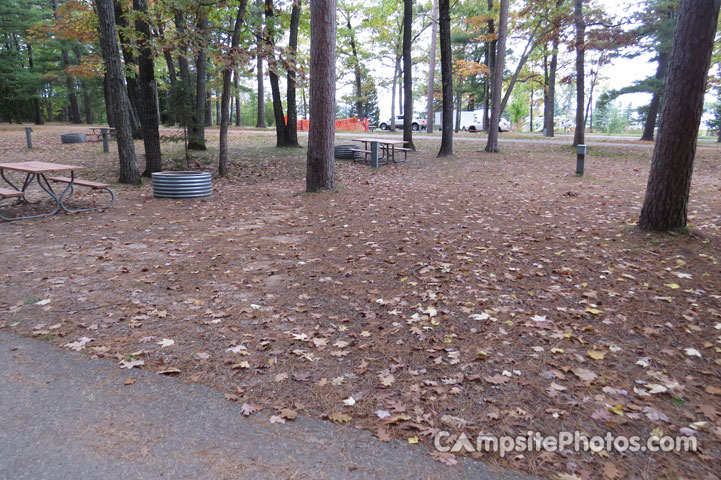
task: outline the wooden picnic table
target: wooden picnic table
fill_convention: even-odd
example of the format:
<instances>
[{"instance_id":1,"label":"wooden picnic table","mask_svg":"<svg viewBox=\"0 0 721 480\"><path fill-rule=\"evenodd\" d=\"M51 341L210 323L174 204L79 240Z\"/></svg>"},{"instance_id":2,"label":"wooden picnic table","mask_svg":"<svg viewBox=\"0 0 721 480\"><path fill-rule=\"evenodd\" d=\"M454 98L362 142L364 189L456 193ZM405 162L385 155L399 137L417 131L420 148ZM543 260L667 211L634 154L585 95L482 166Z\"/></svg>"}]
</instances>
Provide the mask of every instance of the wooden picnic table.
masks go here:
<instances>
[{"instance_id":1,"label":"wooden picnic table","mask_svg":"<svg viewBox=\"0 0 721 480\"><path fill-rule=\"evenodd\" d=\"M364 144L363 150L366 159L370 152L368 145L372 142L378 142L384 153L381 158L389 159L395 163L400 163L395 160L395 150L401 150L405 152L408 151L402 147L409 142L401 139L391 139L375 138L363 137L361 138L352 138L351 141L359 142ZM403 160L405 162L405 155Z\"/></svg>"},{"instance_id":2,"label":"wooden picnic table","mask_svg":"<svg viewBox=\"0 0 721 480\"><path fill-rule=\"evenodd\" d=\"M102 141L102 129L106 129L108 134L110 138L116 138L116 129L108 127L89 127L92 133L88 135L94 136L96 141Z\"/></svg>"},{"instance_id":3,"label":"wooden picnic table","mask_svg":"<svg viewBox=\"0 0 721 480\"><path fill-rule=\"evenodd\" d=\"M55 214L61 209L69 211L63 204L63 200L68 193L72 193L75 180L75 172L85 168L81 166L35 161L23 162L0 163L0 176L10 188L0 188L0 201L14 197L19 202L29 203L25 197L25 192L35 180L40 188L51 197L54 207L52 211L48 213L12 218L5 217L0 214L0 219L7 221L50 216ZM54 172L70 172L70 177L66 183L65 189L59 195L54 191L46 174ZM15 184L6 176L6 171L12 171L26 173L25 178L21 186Z\"/></svg>"}]
</instances>

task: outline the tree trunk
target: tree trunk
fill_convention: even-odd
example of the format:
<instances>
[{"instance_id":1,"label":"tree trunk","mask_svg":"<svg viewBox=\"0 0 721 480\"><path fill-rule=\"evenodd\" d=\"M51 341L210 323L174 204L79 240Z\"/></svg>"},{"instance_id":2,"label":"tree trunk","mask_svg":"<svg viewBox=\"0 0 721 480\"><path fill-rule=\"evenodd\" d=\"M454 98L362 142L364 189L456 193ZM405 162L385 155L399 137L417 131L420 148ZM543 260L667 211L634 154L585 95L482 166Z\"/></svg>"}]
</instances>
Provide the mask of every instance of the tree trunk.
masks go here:
<instances>
[{"instance_id":1,"label":"tree trunk","mask_svg":"<svg viewBox=\"0 0 721 480\"><path fill-rule=\"evenodd\" d=\"M34 95L32 101L35 120L35 125L40 125L44 124L39 98ZM29 44L27 44L27 48L29 65L30 69L34 71L34 62L32 52L32 46Z\"/></svg>"},{"instance_id":2,"label":"tree trunk","mask_svg":"<svg viewBox=\"0 0 721 480\"><path fill-rule=\"evenodd\" d=\"M529 115L529 132L533 134L534 106L534 90L531 86L530 93Z\"/></svg>"},{"instance_id":3,"label":"tree trunk","mask_svg":"<svg viewBox=\"0 0 721 480\"><path fill-rule=\"evenodd\" d=\"M240 96L239 85L238 74L237 70L234 70L233 75L233 84L235 91L235 109L236 111L235 126L239 127L242 125L241 120L241 111Z\"/></svg>"},{"instance_id":4,"label":"tree trunk","mask_svg":"<svg viewBox=\"0 0 721 480\"><path fill-rule=\"evenodd\" d=\"M491 41L489 45L487 42L488 56L487 64L490 73L486 80L489 85L488 90L492 97L494 75L496 63L497 39ZM493 0L487 0L488 13L487 27L489 36L495 34L495 23L493 15L491 13L493 9ZM484 123L484 131L490 131L490 115L491 105L490 98L487 96L485 100Z\"/></svg>"},{"instance_id":5,"label":"tree trunk","mask_svg":"<svg viewBox=\"0 0 721 480\"><path fill-rule=\"evenodd\" d=\"M584 0L575 0L574 11L574 20L576 31L575 50L576 48L576 85L577 93L576 116L576 125L573 146L585 143L585 116L584 118L585 89L585 23L583 15L583 10Z\"/></svg>"},{"instance_id":6,"label":"tree trunk","mask_svg":"<svg viewBox=\"0 0 721 480\"><path fill-rule=\"evenodd\" d=\"M455 124L454 132L458 133L461 127L460 123L461 121L461 99L462 95L461 92L463 80L459 75L458 82L458 88L456 92L456 100L455 113L454 126Z\"/></svg>"},{"instance_id":7,"label":"tree trunk","mask_svg":"<svg viewBox=\"0 0 721 480\"><path fill-rule=\"evenodd\" d=\"M139 19L135 21L135 28L139 38L139 55L138 59L139 71L137 82L139 95L138 102L140 120L143 130L143 136L146 164L143 176L150 177L152 173L162 171L162 163L159 130L159 122L156 90L157 86L155 77L153 53L150 46L151 36L149 24L144 20L148 13L148 5L147 0L133 0L133 9L140 13Z\"/></svg>"},{"instance_id":8,"label":"tree trunk","mask_svg":"<svg viewBox=\"0 0 721 480\"><path fill-rule=\"evenodd\" d=\"M106 113L108 126L111 128L116 128L117 124L115 117L115 111L112 102L109 79L107 72L104 76L103 88L104 92L104 96L106 107Z\"/></svg>"},{"instance_id":9,"label":"tree trunk","mask_svg":"<svg viewBox=\"0 0 721 480\"><path fill-rule=\"evenodd\" d=\"M391 132L395 132L395 120L396 116L395 105L396 95L397 79L399 75L399 64L400 58L396 57L392 86L391 112L391 116L390 123L389 127ZM400 95L400 91L398 94Z\"/></svg>"},{"instance_id":10,"label":"tree trunk","mask_svg":"<svg viewBox=\"0 0 721 480\"><path fill-rule=\"evenodd\" d=\"M403 61L404 79L403 83L404 93L404 127L403 140L408 143L403 146L415 152L412 136L413 132L412 127L413 118L412 61L411 51L412 47L413 0L404 0L403 35Z\"/></svg>"},{"instance_id":11,"label":"tree trunk","mask_svg":"<svg viewBox=\"0 0 721 480\"><path fill-rule=\"evenodd\" d=\"M452 125L453 103L452 55L451 36L450 11L450 0L439 0L439 26L441 58L442 102L442 120L441 124L442 132L441 146L437 157L445 157L453 154L453 134Z\"/></svg>"},{"instance_id":12,"label":"tree trunk","mask_svg":"<svg viewBox=\"0 0 721 480\"><path fill-rule=\"evenodd\" d=\"M551 57L549 68L548 87L546 101L544 107L544 115L545 137L554 137L555 135L554 127L555 123L555 97L556 77L558 58L558 50L559 42L557 38L552 41L553 51Z\"/></svg>"},{"instance_id":13,"label":"tree trunk","mask_svg":"<svg viewBox=\"0 0 721 480\"><path fill-rule=\"evenodd\" d=\"M653 94L649 108L642 136L640 140L653 141L655 129L657 123L657 119L661 104L661 99L663 96L663 86L661 89L653 92ZM659 52L657 71L654 77L661 82L665 81L666 76L668 69L668 64L670 56L670 52Z\"/></svg>"},{"instance_id":14,"label":"tree trunk","mask_svg":"<svg viewBox=\"0 0 721 480\"><path fill-rule=\"evenodd\" d=\"M187 45L182 41L178 46L179 53L178 58L178 67L180 76L181 86L179 90L180 95L176 107L181 107L175 113L176 118L179 118L179 124L184 127L189 126L190 113L194 100L191 85L191 78L189 66L187 58ZM174 22L179 35L181 36L185 35L186 27L186 23L185 14L178 10L174 10ZM183 130L187 133L187 128Z\"/></svg>"},{"instance_id":15,"label":"tree trunk","mask_svg":"<svg viewBox=\"0 0 721 480\"><path fill-rule=\"evenodd\" d=\"M287 77L287 94L286 92L287 108L286 145L290 147L299 147L297 131L297 110L296 91L297 87L296 82L297 74L296 70L297 66L296 55L297 55L298 35L300 19L300 11L301 5L300 0L295 0L292 5L289 33L288 57L287 62L288 66Z\"/></svg>"},{"instance_id":16,"label":"tree trunk","mask_svg":"<svg viewBox=\"0 0 721 480\"><path fill-rule=\"evenodd\" d=\"M356 44L355 34L350 19L350 14L348 17L346 26L350 33L350 38L351 54L353 58L354 85L355 89L355 101L356 117L361 119L364 111L363 104L362 79L362 75L359 56Z\"/></svg>"},{"instance_id":17,"label":"tree trunk","mask_svg":"<svg viewBox=\"0 0 721 480\"><path fill-rule=\"evenodd\" d=\"M227 159L228 155L227 142L227 137L230 121L229 101L231 96L231 76L234 71L235 64L232 60L223 71L223 83L221 97L221 114L220 129L219 152L219 174L225 177L228 173ZM236 16L232 34L229 55L231 59L238 48L241 27L247 6L247 0L241 0ZM235 77L237 83L237 73Z\"/></svg>"},{"instance_id":18,"label":"tree trunk","mask_svg":"<svg viewBox=\"0 0 721 480\"><path fill-rule=\"evenodd\" d=\"M100 35L100 42L105 65L111 106L116 121L117 143L120 167L120 183L139 185L141 180L135 153L129 114L124 99L126 95L124 76L119 56L119 47L116 36L115 18L113 0L96 0L96 6L99 22L98 30Z\"/></svg>"},{"instance_id":19,"label":"tree trunk","mask_svg":"<svg viewBox=\"0 0 721 480\"><path fill-rule=\"evenodd\" d=\"M434 85L436 65L436 55L439 17L438 0L433 0L432 7L432 22L431 45L429 55L428 93L427 98L427 118L426 123L427 133L432 134L434 126Z\"/></svg>"},{"instance_id":20,"label":"tree trunk","mask_svg":"<svg viewBox=\"0 0 721 480\"><path fill-rule=\"evenodd\" d=\"M206 90L206 98L204 114L204 123L203 121L204 126L213 126L212 100L212 94L210 90ZM206 86L210 80L210 76L208 74L206 77ZM207 66L206 69L207 72Z\"/></svg>"},{"instance_id":21,"label":"tree trunk","mask_svg":"<svg viewBox=\"0 0 721 480\"><path fill-rule=\"evenodd\" d=\"M287 147L287 142L286 125L280 92L278 69L280 64L275 57L274 31L272 28L274 12L273 0L265 0L265 7L266 29L265 43L268 50L267 56L268 60L268 71L270 80L274 115L276 131L276 147Z\"/></svg>"},{"instance_id":22,"label":"tree trunk","mask_svg":"<svg viewBox=\"0 0 721 480\"><path fill-rule=\"evenodd\" d=\"M661 115L658 138L654 151L644 204L640 215L639 226L642 230L664 231L686 228L687 211L698 131L703 109L704 95L717 24L721 0L679 0L677 23L672 49L665 93L665 102Z\"/></svg>"},{"instance_id":23,"label":"tree trunk","mask_svg":"<svg viewBox=\"0 0 721 480\"><path fill-rule=\"evenodd\" d=\"M202 47L198 48L195 61L196 65L196 79L195 108L191 111L188 132L188 148L191 150L197 150L202 151L206 150L205 137L205 117L207 97L206 92L206 76L207 72L206 49ZM199 6L198 14L197 33L200 38L205 39L207 35L208 25L208 8L204 6Z\"/></svg>"},{"instance_id":24,"label":"tree trunk","mask_svg":"<svg viewBox=\"0 0 721 480\"><path fill-rule=\"evenodd\" d=\"M552 40L552 47L547 86L547 92L544 107L544 128L546 137L555 137L554 125L555 120L555 95L558 58L560 27L560 20L558 17L558 12L555 12L554 19L554 36ZM556 10L560 7L564 0L556 0Z\"/></svg>"},{"instance_id":25,"label":"tree trunk","mask_svg":"<svg viewBox=\"0 0 721 480\"><path fill-rule=\"evenodd\" d=\"M335 98L336 84L335 66L336 54L336 0L310 0L311 28L310 63L310 116L311 120L308 139L307 158L306 191L312 192L335 189L334 168Z\"/></svg>"},{"instance_id":26,"label":"tree trunk","mask_svg":"<svg viewBox=\"0 0 721 480\"><path fill-rule=\"evenodd\" d=\"M511 78L510 82L501 102L501 112L505 111L505 109L509 100L514 87L521 73L523 67L537 46L537 42L536 35L539 27L538 24L531 34L522 53L515 71Z\"/></svg>"},{"instance_id":27,"label":"tree trunk","mask_svg":"<svg viewBox=\"0 0 721 480\"><path fill-rule=\"evenodd\" d=\"M143 135L142 125L140 122L138 100L140 94L138 93L137 78L128 76L130 77L126 77L127 93L126 97L130 116L131 125L133 133L133 138L140 139ZM128 27L120 1L114 0L114 10L116 26L121 28L117 30L120 41L120 45L124 61L126 66L133 66L136 64L131 43L124 32Z\"/></svg>"},{"instance_id":28,"label":"tree trunk","mask_svg":"<svg viewBox=\"0 0 721 480\"><path fill-rule=\"evenodd\" d=\"M501 0L500 5L499 30L498 34L496 58L493 72L492 91L492 109L487 142L485 152L499 152L498 141L499 125L501 114L501 96L503 71L505 66L505 51L508 26L508 0Z\"/></svg>"},{"instance_id":29,"label":"tree trunk","mask_svg":"<svg viewBox=\"0 0 721 480\"><path fill-rule=\"evenodd\" d=\"M256 59L257 63L257 96L258 100L257 111L257 119L256 128L266 128L265 117L265 102L264 85L263 62L263 41L264 31L262 23L260 21L256 32L257 40L256 46L257 48L257 55ZM258 7L263 5L263 0L257 0Z\"/></svg>"}]
</instances>

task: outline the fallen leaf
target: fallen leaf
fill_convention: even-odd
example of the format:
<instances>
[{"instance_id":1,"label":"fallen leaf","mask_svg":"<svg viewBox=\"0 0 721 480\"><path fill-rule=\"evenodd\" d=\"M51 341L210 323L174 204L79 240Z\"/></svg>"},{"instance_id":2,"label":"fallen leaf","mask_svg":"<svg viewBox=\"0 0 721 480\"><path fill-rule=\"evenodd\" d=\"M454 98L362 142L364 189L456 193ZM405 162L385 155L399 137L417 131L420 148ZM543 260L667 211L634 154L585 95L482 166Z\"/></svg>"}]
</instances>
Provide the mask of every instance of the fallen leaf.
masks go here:
<instances>
[{"instance_id":1,"label":"fallen leaf","mask_svg":"<svg viewBox=\"0 0 721 480\"><path fill-rule=\"evenodd\" d=\"M710 394L717 395L721 395L721 388L720 388L713 386L707 386L705 389L706 392Z\"/></svg>"},{"instance_id":2,"label":"fallen leaf","mask_svg":"<svg viewBox=\"0 0 721 480\"><path fill-rule=\"evenodd\" d=\"M385 428L380 427L376 430L375 434L376 438L382 442L388 442L392 439L389 433Z\"/></svg>"},{"instance_id":3,"label":"fallen leaf","mask_svg":"<svg viewBox=\"0 0 721 480\"><path fill-rule=\"evenodd\" d=\"M129 386L127 385L132 385L136 383L136 379L134 378L129 378L124 381L124 385Z\"/></svg>"},{"instance_id":4,"label":"fallen leaf","mask_svg":"<svg viewBox=\"0 0 721 480\"><path fill-rule=\"evenodd\" d=\"M242 415L246 416L250 416L250 415L258 410L258 406L246 403L243 403L240 408Z\"/></svg>"},{"instance_id":5,"label":"fallen leaf","mask_svg":"<svg viewBox=\"0 0 721 480\"><path fill-rule=\"evenodd\" d=\"M508 377L498 374L495 375L491 377L484 377L484 380L492 384L497 385L502 385L506 383L510 380Z\"/></svg>"},{"instance_id":6,"label":"fallen leaf","mask_svg":"<svg viewBox=\"0 0 721 480\"><path fill-rule=\"evenodd\" d=\"M121 369L123 368L130 369L144 365L144 361L142 360L138 360L126 361L124 360L119 363Z\"/></svg>"},{"instance_id":7,"label":"fallen leaf","mask_svg":"<svg viewBox=\"0 0 721 480\"><path fill-rule=\"evenodd\" d=\"M573 373L582 380L586 382L592 382L598 377L593 371L579 367L572 369Z\"/></svg>"},{"instance_id":8,"label":"fallen leaf","mask_svg":"<svg viewBox=\"0 0 721 480\"><path fill-rule=\"evenodd\" d=\"M626 472L621 470L614 464L610 462L605 462L602 471L604 477L610 480L618 480L623 478L626 476Z\"/></svg>"},{"instance_id":9,"label":"fallen leaf","mask_svg":"<svg viewBox=\"0 0 721 480\"><path fill-rule=\"evenodd\" d=\"M340 412L333 412L328 418L332 421L338 424L341 424L349 422L353 419L350 415Z\"/></svg>"},{"instance_id":10,"label":"fallen leaf","mask_svg":"<svg viewBox=\"0 0 721 480\"><path fill-rule=\"evenodd\" d=\"M601 352L596 350L588 350L586 353L587 356L595 360L603 360L605 356L605 352Z\"/></svg>"},{"instance_id":11,"label":"fallen leaf","mask_svg":"<svg viewBox=\"0 0 721 480\"><path fill-rule=\"evenodd\" d=\"M652 407L648 406L643 408L643 413L652 421L658 421L669 422L669 418L664 414L660 411Z\"/></svg>"},{"instance_id":12,"label":"fallen leaf","mask_svg":"<svg viewBox=\"0 0 721 480\"><path fill-rule=\"evenodd\" d=\"M290 420L295 420L297 417L297 413L296 411L289 408L285 408L281 410L280 415L283 419Z\"/></svg>"}]
</instances>

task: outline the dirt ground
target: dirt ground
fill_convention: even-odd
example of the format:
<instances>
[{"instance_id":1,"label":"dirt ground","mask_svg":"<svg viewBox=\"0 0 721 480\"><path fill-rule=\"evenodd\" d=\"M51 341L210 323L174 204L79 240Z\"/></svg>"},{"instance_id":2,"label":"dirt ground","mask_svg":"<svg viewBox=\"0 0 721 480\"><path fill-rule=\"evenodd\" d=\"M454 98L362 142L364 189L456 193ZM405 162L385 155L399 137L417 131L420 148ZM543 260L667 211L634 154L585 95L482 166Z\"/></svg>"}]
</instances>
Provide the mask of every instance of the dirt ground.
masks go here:
<instances>
[{"instance_id":1,"label":"dirt ground","mask_svg":"<svg viewBox=\"0 0 721 480\"><path fill-rule=\"evenodd\" d=\"M214 179L214 196L201 200L154 199L147 178L142 187L117 186L117 154L103 154L101 144L60 145L59 134L74 127L34 127L34 150L26 150L23 130L6 126L0 129L0 154L3 162L38 160L84 165L82 178L112 182L118 198L112 209L0 225L0 328L117 361L120 365L176 375L179 381L204 383L222 391L241 408L284 409L374 431L380 442L394 436L418 444L439 460L452 465L455 455L435 453L432 436L438 432L524 436L530 431L552 436L562 431L619 436L694 436L699 451L671 453L563 452L472 453L482 461L553 478L719 478L721 455L721 162L716 144L699 147L689 209L691 235L645 234L634 229L646 186L651 150L637 145L590 147L583 179L574 176L575 158L569 147L538 142L501 144L502 154L484 154L483 143L455 142L455 158L435 160L439 142L416 135L418 152L410 154L408 162L371 171L368 166L337 160L337 192L304 194L305 150L275 148L272 132L231 131L231 176ZM197 167L214 170L218 131L208 130L209 152L193 157ZM167 168L183 168L182 147L168 141L163 146ZM85 194L77 202L102 202L100 194Z\"/></svg>"}]
</instances>

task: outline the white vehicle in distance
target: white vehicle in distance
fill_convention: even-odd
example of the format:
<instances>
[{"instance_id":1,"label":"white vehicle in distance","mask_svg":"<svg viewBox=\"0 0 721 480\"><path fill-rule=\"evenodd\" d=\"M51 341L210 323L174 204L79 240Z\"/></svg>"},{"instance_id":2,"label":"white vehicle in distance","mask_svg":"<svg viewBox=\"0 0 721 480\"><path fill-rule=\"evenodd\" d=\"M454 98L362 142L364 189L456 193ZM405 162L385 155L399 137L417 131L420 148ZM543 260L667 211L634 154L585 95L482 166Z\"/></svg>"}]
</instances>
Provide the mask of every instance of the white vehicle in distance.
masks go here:
<instances>
[{"instance_id":1,"label":"white vehicle in distance","mask_svg":"<svg viewBox=\"0 0 721 480\"><path fill-rule=\"evenodd\" d=\"M425 120L421 120L417 118L412 118L412 131L418 131L425 126ZM402 128L404 124L404 115L399 115L395 117L395 128ZM390 119L388 122L384 122L380 123L379 128L382 130L389 130L391 122Z\"/></svg>"},{"instance_id":2,"label":"white vehicle in distance","mask_svg":"<svg viewBox=\"0 0 721 480\"><path fill-rule=\"evenodd\" d=\"M460 130L471 132L479 132L483 131L483 124L484 110L478 110L474 111L460 111ZM499 132L509 132L511 128L511 122L501 116L499 123ZM442 112L436 112L434 119L434 130L440 131L442 123ZM452 118L454 129L457 116L457 113L454 109ZM421 125L422 130L426 128L425 119Z\"/></svg>"},{"instance_id":3,"label":"white vehicle in distance","mask_svg":"<svg viewBox=\"0 0 721 480\"><path fill-rule=\"evenodd\" d=\"M468 132L474 132L483 131L483 124L484 110L479 110L474 112L474 123L468 127ZM509 120L505 118L501 117L499 120L499 126L498 128L499 132L509 132L511 128L511 124Z\"/></svg>"}]
</instances>

